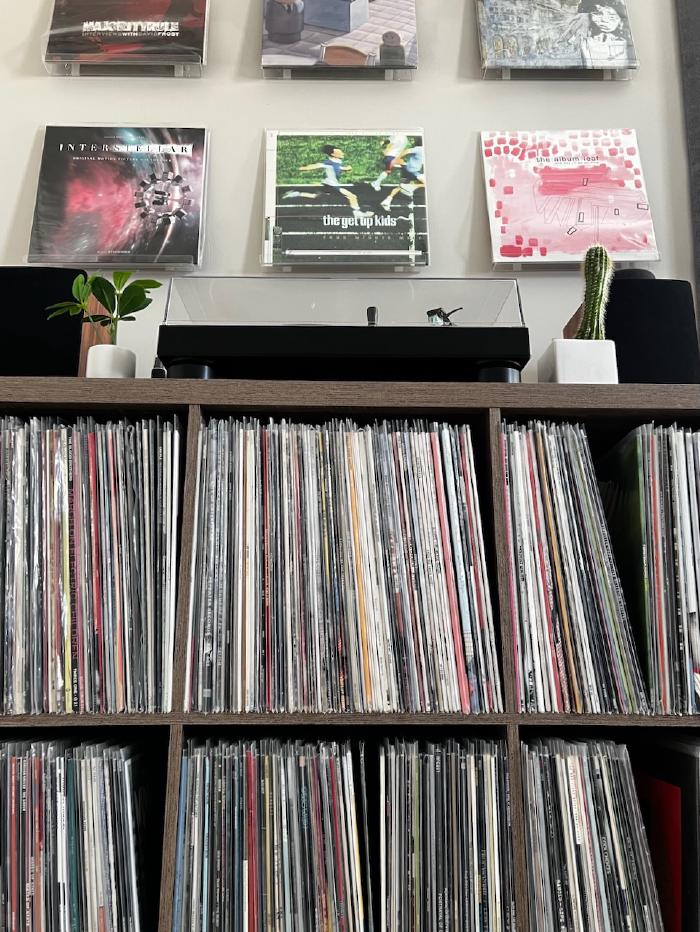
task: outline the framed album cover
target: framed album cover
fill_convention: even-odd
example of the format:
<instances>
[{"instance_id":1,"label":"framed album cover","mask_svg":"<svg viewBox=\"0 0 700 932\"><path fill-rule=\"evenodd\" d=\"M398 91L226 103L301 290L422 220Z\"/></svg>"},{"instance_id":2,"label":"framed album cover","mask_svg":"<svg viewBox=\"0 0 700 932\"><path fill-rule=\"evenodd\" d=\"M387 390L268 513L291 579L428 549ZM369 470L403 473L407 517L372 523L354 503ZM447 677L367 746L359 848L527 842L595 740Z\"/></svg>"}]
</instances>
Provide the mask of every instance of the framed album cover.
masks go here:
<instances>
[{"instance_id":1,"label":"framed album cover","mask_svg":"<svg viewBox=\"0 0 700 932\"><path fill-rule=\"evenodd\" d=\"M54 0L54 9L47 39L44 61L50 73L59 75L106 74L152 73L161 76L168 75L188 77L200 76L206 61L208 0Z\"/></svg>"},{"instance_id":2,"label":"framed album cover","mask_svg":"<svg viewBox=\"0 0 700 932\"><path fill-rule=\"evenodd\" d=\"M394 130L376 131L347 130L306 132L300 131L268 131L266 135L266 172L263 265L359 265L405 267L426 266L428 262L427 184L423 130Z\"/></svg>"},{"instance_id":3,"label":"framed album cover","mask_svg":"<svg viewBox=\"0 0 700 932\"><path fill-rule=\"evenodd\" d=\"M651 210L642 169L637 136L633 129L607 129L603 130L523 131L483 131L481 142L494 265L578 263L592 244L601 243L617 261L642 262L659 259Z\"/></svg>"},{"instance_id":4,"label":"framed album cover","mask_svg":"<svg viewBox=\"0 0 700 932\"><path fill-rule=\"evenodd\" d=\"M34 263L88 267L135 267L154 266L184 269L199 266L202 250L208 133L204 128L147 128L87 126L47 126L45 135L28 259Z\"/></svg>"},{"instance_id":5,"label":"framed album cover","mask_svg":"<svg viewBox=\"0 0 700 932\"><path fill-rule=\"evenodd\" d=\"M326 69L329 75L341 69L411 70L417 68L418 58L417 49L416 0L303 0L260 0L263 10L262 68L267 69Z\"/></svg>"},{"instance_id":6,"label":"framed album cover","mask_svg":"<svg viewBox=\"0 0 700 932\"><path fill-rule=\"evenodd\" d=\"M626 0L476 0L483 70L508 69L533 71L554 69L620 71L634 70L639 66L631 29Z\"/></svg>"}]
</instances>

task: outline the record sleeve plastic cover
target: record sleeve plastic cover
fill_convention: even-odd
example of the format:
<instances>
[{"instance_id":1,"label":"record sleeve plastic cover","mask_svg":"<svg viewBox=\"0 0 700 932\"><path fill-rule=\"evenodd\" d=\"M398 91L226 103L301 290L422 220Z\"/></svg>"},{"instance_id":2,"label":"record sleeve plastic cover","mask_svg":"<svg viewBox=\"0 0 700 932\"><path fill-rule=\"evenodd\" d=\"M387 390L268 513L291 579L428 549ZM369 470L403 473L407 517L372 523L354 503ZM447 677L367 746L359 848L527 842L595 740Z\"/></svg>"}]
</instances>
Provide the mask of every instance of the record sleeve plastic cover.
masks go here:
<instances>
[{"instance_id":1,"label":"record sleeve plastic cover","mask_svg":"<svg viewBox=\"0 0 700 932\"><path fill-rule=\"evenodd\" d=\"M428 231L423 130L341 131L322 132L267 131L265 227L263 264L268 265L363 265L422 266L428 264Z\"/></svg>"},{"instance_id":2,"label":"record sleeve plastic cover","mask_svg":"<svg viewBox=\"0 0 700 932\"><path fill-rule=\"evenodd\" d=\"M78 61L105 64L132 63L202 63L205 57L207 0L55 0L46 53L46 62Z\"/></svg>"},{"instance_id":3,"label":"record sleeve plastic cover","mask_svg":"<svg viewBox=\"0 0 700 932\"><path fill-rule=\"evenodd\" d=\"M207 151L207 131L202 128L146 128L71 126L47 126L45 136L28 261L37 263L112 266L140 266L189 267L199 265L201 255Z\"/></svg>"},{"instance_id":4,"label":"record sleeve plastic cover","mask_svg":"<svg viewBox=\"0 0 700 932\"><path fill-rule=\"evenodd\" d=\"M528 131L483 131L481 140L494 264L531 263L573 263L582 260L588 248L595 243L603 244L617 261L641 262L659 259L651 211L642 170L636 132L630 128L600 130Z\"/></svg>"},{"instance_id":5,"label":"record sleeve plastic cover","mask_svg":"<svg viewBox=\"0 0 700 932\"><path fill-rule=\"evenodd\" d=\"M638 64L625 0L477 0L477 8L483 67L487 69L636 69Z\"/></svg>"},{"instance_id":6,"label":"record sleeve plastic cover","mask_svg":"<svg viewBox=\"0 0 700 932\"><path fill-rule=\"evenodd\" d=\"M417 67L416 17L415 0L260 0L263 8L263 39L262 68L303 68L307 67L346 68L413 69Z\"/></svg>"}]
</instances>

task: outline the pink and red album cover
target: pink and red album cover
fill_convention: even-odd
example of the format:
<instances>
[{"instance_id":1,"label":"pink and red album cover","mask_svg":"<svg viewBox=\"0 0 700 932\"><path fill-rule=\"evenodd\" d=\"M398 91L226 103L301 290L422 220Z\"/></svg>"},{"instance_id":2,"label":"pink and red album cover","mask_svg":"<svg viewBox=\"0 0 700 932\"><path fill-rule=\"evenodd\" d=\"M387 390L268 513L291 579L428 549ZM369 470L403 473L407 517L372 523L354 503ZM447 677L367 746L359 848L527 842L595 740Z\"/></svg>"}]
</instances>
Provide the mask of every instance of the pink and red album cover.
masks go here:
<instances>
[{"instance_id":1,"label":"pink and red album cover","mask_svg":"<svg viewBox=\"0 0 700 932\"><path fill-rule=\"evenodd\" d=\"M636 132L631 129L526 131L483 131L481 139L494 264L574 263L582 260L588 248L595 243L603 244L617 261L644 262L659 258L650 206L642 169Z\"/></svg>"},{"instance_id":2,"label":"pink and red album cover","mask_svg":"<svg viewBox=\"0 0 700 932\"><path fill-rule=\"evenodd\" d=\"M183 268L200 265L207 154L207 131L202 128L179 129L79 126L46 128L28 259L31 263L107 267L141 267L149 265Z\"/></svg>"},{"instance_id":3,"label":"pink and red album cover","mask_svg":"<svg viewBox=\"0 0 700 932\"><path fill-rule=\"evenodd\" d=\"M205 58L207 0L55 0L45 59L47 63L71 61L98 64L183 63L202 64Z\"/></svg>"}]
</instances>

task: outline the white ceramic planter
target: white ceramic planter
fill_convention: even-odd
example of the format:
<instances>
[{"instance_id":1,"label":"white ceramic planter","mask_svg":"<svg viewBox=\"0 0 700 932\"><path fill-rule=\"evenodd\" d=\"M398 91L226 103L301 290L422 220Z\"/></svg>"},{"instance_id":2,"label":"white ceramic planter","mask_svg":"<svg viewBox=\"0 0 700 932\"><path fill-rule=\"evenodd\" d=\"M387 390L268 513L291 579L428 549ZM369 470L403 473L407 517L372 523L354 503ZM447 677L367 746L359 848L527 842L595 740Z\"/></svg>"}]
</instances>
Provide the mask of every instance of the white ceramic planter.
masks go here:
<instances>
[{"instance_id":1,"label":"white ceramic planter","mask_svg":"<svg viewBox=\"0 0 700 932\"><path fill-rule=\"evenodd\" d=\"M89 347L86 365L86 377L93 378L134 378L136 370L136 356L132 351L118 346L105 344Z\"/></svg>"},{"instance_id":2,"label":"white ceramic planter","mask_svg":"<svg viewBox=\"0 0 700 932\"><path fill-rule=\"evenodd\" d=\"M554 339L541 358L538 365L538 378L540 382L549 382L573 384L618 384L618 372L615 343L609 340Z\"/></svg>"}]
</instances>

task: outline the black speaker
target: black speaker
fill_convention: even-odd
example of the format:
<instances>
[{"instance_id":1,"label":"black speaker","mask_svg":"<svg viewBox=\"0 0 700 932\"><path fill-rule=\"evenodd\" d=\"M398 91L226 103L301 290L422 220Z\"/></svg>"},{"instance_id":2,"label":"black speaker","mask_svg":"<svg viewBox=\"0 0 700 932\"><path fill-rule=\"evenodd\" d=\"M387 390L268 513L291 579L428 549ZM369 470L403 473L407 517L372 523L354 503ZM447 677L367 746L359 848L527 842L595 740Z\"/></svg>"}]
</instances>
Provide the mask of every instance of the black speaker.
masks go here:
<instances>
[{"instance_id":1,"label":"black speaker","mask_svg":"<svg viewBox=\"0 0 700 932\"><path fill-rule=\"evenodd\" d=\"M655 279L652 273L640 270L621 270L616 274L611 287L606 323L607 337L615 342L616 346L620 383L688 384L700 382L700 353L692 288L687 281Z\"/></svg>"},{"instance_id":2,"label":"black speaker","mask_svg":"<svg viewBox=\"0 0 700 932\"><path fill-rule=\"evenodd\" d=\"M80 269L37 268L33 267L0 267L0 295L4 304L2 319L3 338L0 344L0 376L78 376L82 322L81 316L72 317L66 316L48 321L47 305L72 300L72 283Z\"/></svg>"}]
</instances>

